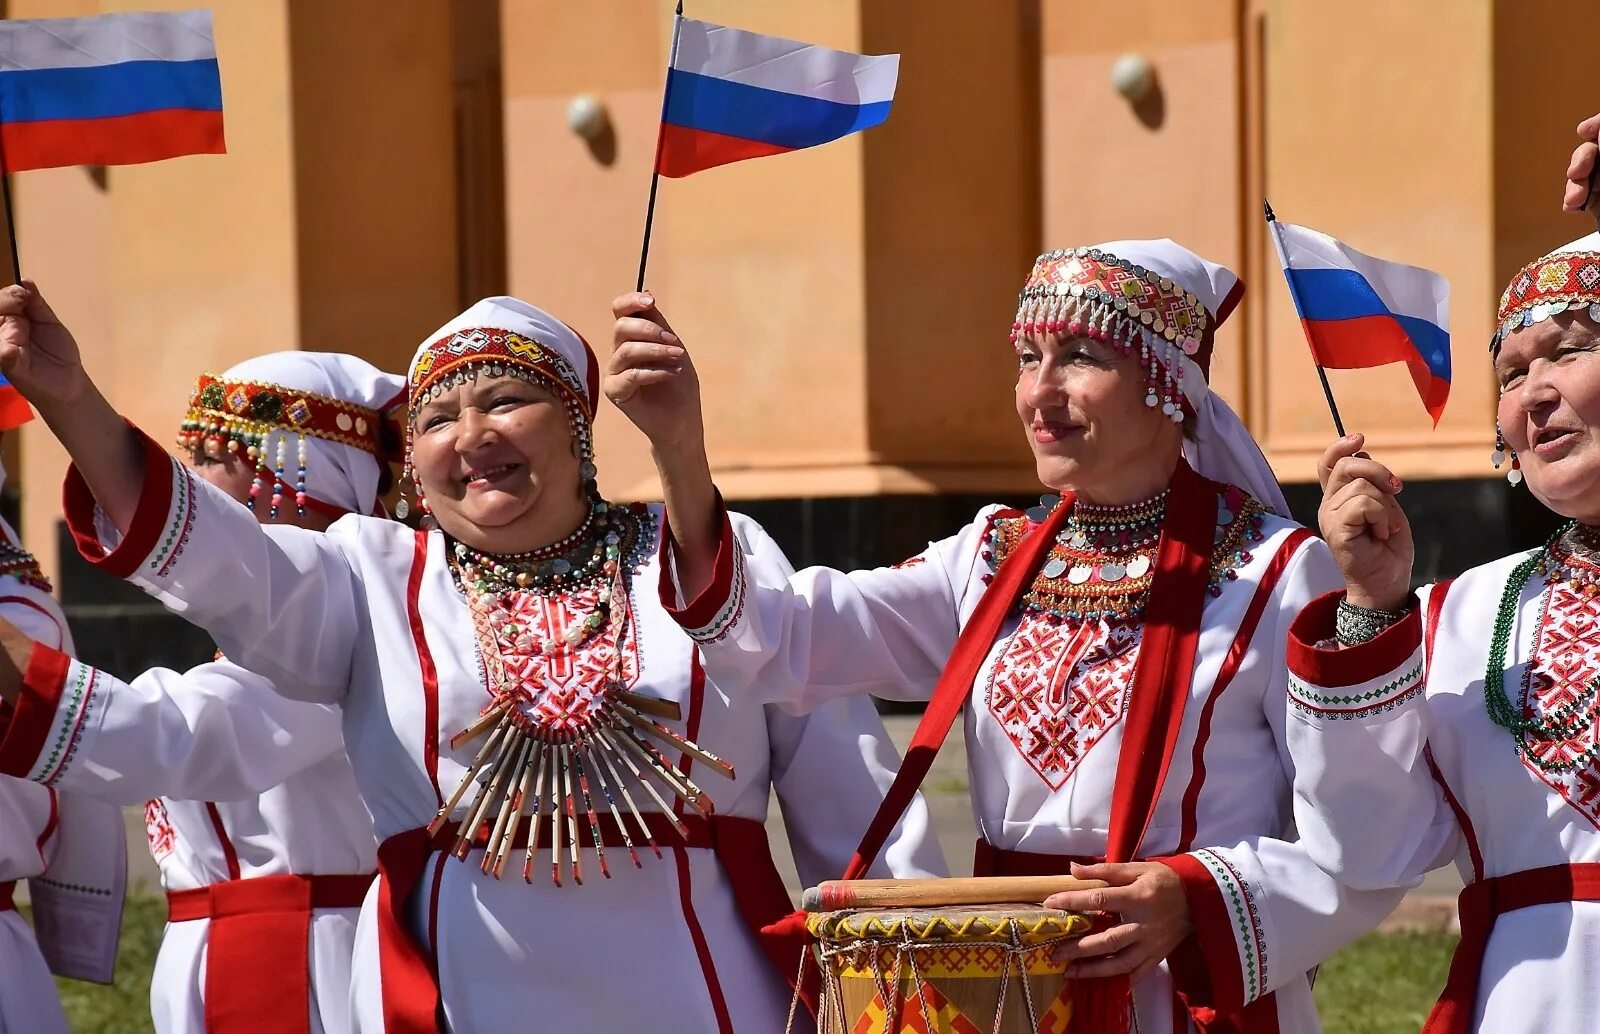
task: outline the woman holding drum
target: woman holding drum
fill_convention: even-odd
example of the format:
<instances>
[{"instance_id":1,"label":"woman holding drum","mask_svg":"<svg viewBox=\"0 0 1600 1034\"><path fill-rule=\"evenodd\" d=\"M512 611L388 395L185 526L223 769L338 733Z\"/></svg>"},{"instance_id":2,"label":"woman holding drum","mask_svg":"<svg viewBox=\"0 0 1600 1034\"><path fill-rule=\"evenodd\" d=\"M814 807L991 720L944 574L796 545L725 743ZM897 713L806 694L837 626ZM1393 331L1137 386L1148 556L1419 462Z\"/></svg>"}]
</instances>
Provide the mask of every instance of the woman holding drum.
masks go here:
<instances>
[{"instance_id":1,"label":"woman holding drum","mask_svg":"<svg viewBox=\"0 0 1600 1034\"><path fill-rule=\"evenodd\" d=\"M1338 947L1375 924L1399 898L1395 891L1346 891L1316 867L1290 833L1292 765L1286 752L1283 642L1300 607L1339 582L1327 548L1289 520L1278 486L1253 440L1206 382L1215 332L1243 293L1235 275L1168 240L1121 242L1043 254L1030 272L1013 329L1017 413L1050 496L1026 513L988 506L963 530L895 568L846 573L818 568L792 575L769 545L729 522L709 477L693 371L663 319L637 295L618 299L617 364L638 370L636 391L623 371L613 398L651 438L667 492L672 564L661 586L720 686L803 710L835 696L859 694L932 701L917 743L936 747L957 712L964 709L973 805L981 835L974 870L980 875L1071 873L1111 885L1055 896L1050 906L1118 914L1121 920L1062 948L1093 992L1088 1030L1317 1030L1308 972ZM915 749L873 832L881 834L928 758ZM870 834L857 861L876 853Z\"/></svg>"},{"instance_id":2,"label":"woman holding drum","mask_svg":"<svg viewBox=\"0 0 1600 1034\"><path fill-rule=\"evenodd\" d=\"M1296 815L1308 852L1332 874L1354 887L1410 887L1431 869L1454 862L1467 884L1459 899L1462 934L1446 987L1425 1028L1431 1034L1526 1032L1577 1034L1600 1028L1600 759L1600 342L1600 234L1590 234L1524 266L1502 294L1489 351L1499 389L1497 459L1547 507L1571 521L1543 547L1503 558L1411 593L1411 530L1396 497L1402 485L1382 463L1363 454L1359 434L1335 442L1323 456L1321 526L1344 575L1344 590L1315 601L1291 628L1289 740L1296 759ZM1567 210L1591 206L1600 117L1578 127L1584 138L1568 171Z\"/></svg>"}]
</instances>

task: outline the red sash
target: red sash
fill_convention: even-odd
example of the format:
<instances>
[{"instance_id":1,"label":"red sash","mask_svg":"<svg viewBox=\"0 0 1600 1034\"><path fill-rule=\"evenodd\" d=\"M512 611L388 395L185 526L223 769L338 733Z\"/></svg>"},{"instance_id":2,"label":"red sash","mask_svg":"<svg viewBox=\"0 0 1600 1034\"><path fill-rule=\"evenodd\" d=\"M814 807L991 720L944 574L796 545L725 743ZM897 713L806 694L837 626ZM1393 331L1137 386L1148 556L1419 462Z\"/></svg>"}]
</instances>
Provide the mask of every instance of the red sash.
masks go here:
<instances>
[{"instance_id":1,"label":"red sash","mask_svg":"<svg viewBox=\"0 0 1600 1034\"><path fill-rule=\"evenodd\" d=\"M10 881L0 882L0 912L12 911L16 910L14 898L17 881Z\"/></svg>"},{"instance_id":2,"label":"red sash","mask_svg":"<svg viewBox=\"0 0 1600 1034\"><path fill-rule=\"evenodd\" d=\"M311 996L309 940L313 910L321 908L360 908L373 878L371 874L303 876L286 874L226 881L199 888L168 893L169 923L209 918L203 1017L208 1034L308 1034Z\"/></svg>"},{"instance_id":3,"label":"red sash","mask_svg":"<svg viewBox=\"0 0 1600 1034\"><path fill-rule=\"evenodd\" d=\"M1471 1029L1487 942L1499 915L1531 906L1574 901L1600 901L1600 863L1574 863L1537 868L1479 880L1466 886L1458 897L1461 938L1451 962L1445 987L1430 1013L1422 1034L1465 1034Z\"/></svg>"},{"instance_id":4,"label":"red sash","mask_svg":"<svg viewBox=\"0 0 1600 1034\"><path fill-rule=\"evenodd\" d=\"M1157 548L1154 580L1144 612L1139 655L1135 665L1112 799L1106 861L1132 861L1152 817L1175 746L1190 688L1209 571L1220 486L1199 476L1180 458L1171 482L1171 493ZM856 880L865 874L927 774L937 752L969 698L982 665L1005 620L1042 565L1072 506L1070 495L1007 558L964 627L907 750L903 764L843 878ZM1074 1015L1086 1030L1126 1030L1132 993L1125 978L1074 982Z\"/></svg>"}]
</instances>

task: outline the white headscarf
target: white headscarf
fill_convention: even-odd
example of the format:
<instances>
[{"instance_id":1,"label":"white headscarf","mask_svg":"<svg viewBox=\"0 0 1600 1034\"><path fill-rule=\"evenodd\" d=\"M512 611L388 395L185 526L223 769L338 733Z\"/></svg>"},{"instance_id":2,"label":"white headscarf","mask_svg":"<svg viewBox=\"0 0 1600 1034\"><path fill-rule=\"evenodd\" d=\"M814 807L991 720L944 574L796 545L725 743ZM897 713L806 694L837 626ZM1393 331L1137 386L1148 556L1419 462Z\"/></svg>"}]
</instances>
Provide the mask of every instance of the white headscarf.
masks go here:
<instances>
[{"instance_id":1,"label":"white headscarf","mask_svg":"<svg viewBox=\"0 0 1600 1034\"><path fill-rule=\"evenodd\" d=\"M243 361L221 374L221 380L263 382L331 398L389 415L405 402L405 381L351 355L293 350L266 354ZM308 497L346 512L365 514L380 513L377 496L383 460L362 449L306 434L303 438L307 456L305 480ZM281 445L293 462L303 436L282 426L269 433L263 443L263 454L271 461ZM291 469L285 479L292 482L284 488L292 494L294 473Z\"/></svg>"},{"instance_id":2,"label":"white headscarf","mask_svg":"<svg viewBox=\"0 0 1600 1034\"><path fill-rule=\"evenodd\" d=\"M1047 253L1038 259L1024 291L1015 329L1062 329L1069 316L1113 340L1144 346L1150 357L1172 376L1186 409L1194 416L1194 437L1183 441L1183 454L1193 469L1211 480L1238 485L1272 511L1285 516L1289 510L1279 483L1256 442L1224 400L1209 388L1209 368L1215 330L1227 319L1243 295L1243 284L1233 272L1168 239L1115 241L1086 248ZM1202 318L1192 308L1196 301L1204 310L1204 327L1175 322ZM1189 294L1186 304L1172 285ZM1157 385L1152 385L1150 399L1157 400Z\"/></svg>"}]
</instances>

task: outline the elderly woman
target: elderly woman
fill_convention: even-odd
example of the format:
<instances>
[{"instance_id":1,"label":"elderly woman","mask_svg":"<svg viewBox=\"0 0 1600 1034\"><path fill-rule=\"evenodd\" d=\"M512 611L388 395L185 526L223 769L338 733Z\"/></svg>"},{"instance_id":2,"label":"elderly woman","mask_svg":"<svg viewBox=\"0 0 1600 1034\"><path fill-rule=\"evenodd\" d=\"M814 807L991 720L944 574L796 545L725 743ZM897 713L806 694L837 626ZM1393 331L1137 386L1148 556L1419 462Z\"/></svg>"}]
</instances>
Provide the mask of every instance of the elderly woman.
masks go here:
<instances>
[{"instance_id":1,"label":"elderly woman","mask_svg":"<svg viewBox=\"0 0 1600 1034\"><path fill-rule=\"evenodd\" d=\"M656 593L660 508L606 502L595 487L590 428L600 380L594 356L570 327L511 298L483 300L424 340L411 365L407 470L432 527L416 532L394 522L350 515L322 532L260 524L246 511L119 419L82 368L76 345L31 284L0 291L0 360L77 462L67 488L69 521L87 557L144 587L213 634L230 660L270 680L277 691L341 707L348 756L379 836L379 877L358 926L352 986L356 1030L399 1032L540 1028L604 1032L655 1029L757 1033L782 1029L791 994L757 942L756 930L790 907L761 826L774 780L792 817L796 802L828 798L863 826L896 760L870 710L834 713L820 729L775 714L705 677L695 646L664 611ZM798 856L842 867L850 833L805 834L816 816L795 822ZM921 841L925 814L909 819L899 875L938 870Z\"/></svg>"},{"instance_id":2,"label":"elderly woman","mask_svg":"<svg viewBox=\"0 0 1600 1034\"><path fill-rule=\"evenodd\" d=\"M625 298L616 334L651 369L650 382L618 402L655 441L672 523L678 618L706 653L707 672L720 685L799 709L849 693L932 701L928 714L953 719L964 698L979 874L1071 873L1109 881L1110 889L1057 895L1048 905L1119 913L1121 920L1070 949L1088 990L1074 992L1088 1030L1317 1030L1308 972L1344 942L1377 922L1397 896L1343 891L1314 865L1291 836L1291 765L1284 745L1283 641L1294 614L1338 579L1324 545L1287 519L1278 486L1254 442L1206 381L1215 331L1243 293L1235 275L1168 240L1119 242L1041 255L1026 282L1013 331L1017 415L1050 494L1026 513L988 506L963 530L895 568L847 573L815 568L792 576L767 545L725 518L707 473L696 400L676 336ZM949 727L924 725L935 747Z\"/></svg>"},{"instance_id":3,"label":"elderly woman","mask_svg":"<svg viewBox=\"0 0 1600 1034\"><path fill-rule=\"evenodd\" d=\"M1426 1030L1433 1034L1524 1032L1578 1034L1600 1028L1600 748L1597 703L1600 678L1600 234L1592 234L1528 264L1513 277L1501 299L1490 352L1499 388L1497 466L1510 459L1510 479L1570 522L1544 547L1506 557L1411 593L1412 534L1396 497L1402 485L1382 463L1364 456L1359 434L1334 443L1323 456L1321 526L1344 576L1344 591L1315 600L1293 625L1290 640L1291 749L1297 762L1295 815L1311 857L1343 883L1360 888L1410 887L1430 870L1454 861L1467 884L1460 897L1462 939ZM1575 154L1567 205L1576 210L1586 199L1599 116L1580 127L1590 141Z\"/></svg>"},{"instance_id":4,"label":"elderly woman","mask_svg":"<svg viewBox=\"0 0 1600 1034\"><path fill-rule=\"evenodd\" d=\"M0 695L17 704L0 740L0 770L117 805L144 805L149 845L168 895L169 913L151 985L152 1016L157 1034L237 1034L264 1030L263 1015L273 1016L276 1030L342 1034L350 1029L350 968L358 915L376 867L376 841L346 756L337 708L278 696L274 684L223 657L182 672L156 667L127 682L84 665L0 620L0 643L14 664L0 675ZM197 380L177 439L196 476L223 491L262 522L322 531L346 513L374 513L401 443L392 408L405 403L405 380L349 355L287 350L258 356Z\"/></svg>"}]
</instances>

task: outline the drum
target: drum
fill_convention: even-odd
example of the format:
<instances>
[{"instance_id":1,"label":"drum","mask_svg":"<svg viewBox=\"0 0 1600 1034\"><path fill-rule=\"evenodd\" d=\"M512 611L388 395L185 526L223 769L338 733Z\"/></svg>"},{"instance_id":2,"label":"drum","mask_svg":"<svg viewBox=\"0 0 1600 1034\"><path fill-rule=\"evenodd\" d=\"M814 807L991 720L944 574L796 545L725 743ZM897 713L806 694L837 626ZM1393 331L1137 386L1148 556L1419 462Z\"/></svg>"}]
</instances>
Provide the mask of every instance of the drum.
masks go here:
<instances>
[{"instance_id":1,"label":"drum","mask_svg":"<svg viewBox=\"0 0 1600 1034\"><path fill-rule=\"evenodd\" d=\"M1062 941L1088 933L1093 924L1088 916L1030 905L992 903L927 907L867 908L811 913L807 918L823 975L818 1020L819 1034L1039 1034L1064 1034L1071 1029L1072 996L1065 963L1054 960L1052 949Z\"/></svg>"}]
</instances>

